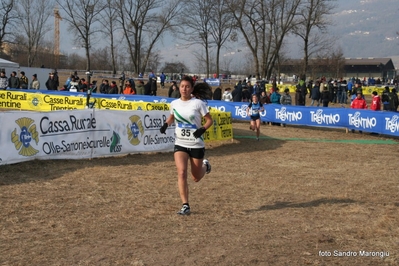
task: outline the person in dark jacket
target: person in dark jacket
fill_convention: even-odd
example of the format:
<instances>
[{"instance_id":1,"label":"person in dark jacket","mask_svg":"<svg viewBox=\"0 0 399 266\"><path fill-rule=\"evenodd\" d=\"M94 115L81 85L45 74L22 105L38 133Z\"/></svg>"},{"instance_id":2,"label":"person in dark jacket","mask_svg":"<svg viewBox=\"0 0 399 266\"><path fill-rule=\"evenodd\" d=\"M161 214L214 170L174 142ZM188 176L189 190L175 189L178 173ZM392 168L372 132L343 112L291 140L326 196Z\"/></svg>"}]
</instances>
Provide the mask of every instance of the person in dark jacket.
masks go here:
<instances>
[{"instance_id":1,"label":"person in dark jacket","mask_svg":"<svg viewBox=\"0 0 399 266\"><path fill-rule=\"evenodd\" d=\"M295 99L295 105L301 106L305 106L306 102L306 93L307 89L306 88L306 84L304 80L305 79L301 79L297 85L296 84Z\"/></svg>"},{"instance_id":2,"label":"person in dark jacket","mask_svg":"<svg viewBox=\"0 0 399 266\"><path fill-rule=\"evenodd\" d=\"M245 102L249 102L251 99L251 94L248 89L247 87L243 87L242 96L242 101Z\"/></svg>"},{"instance_id":3,"label":"person in dark jacket","mask_svg":"<svg viewBox=\"0 0 399 266\"><path fill-rule=\"evenodd\" d=\"M322 92L320 96L321 97L321 101L323 105L323 107L328 107L328 105L330 101L330 92L328 87L327 84L325 84Z\"/></svg>"},{"instance_id":4,"label":"person in dark jacket","mask_svg":"<svg viewBox=\"0 0 399 266\"><path fill-rule=\"evenodd\" d=\"M169 86L168 95L169 99L170 98L173 91L173 87L174 85L177 86L177 85L176 81L172 81L172 83L170 87Z\"/></svg>"},{"instance_id":5,"label":"person in dark jacket","mask_svg":"<svg viewBox=\"0 0 399 266\"><path fill-rule=\"evenodd\" d=\"M213 100L221 100L222 96L222 92L220 87L217 87L213 93Z\"/></svg>"},{"instance_id":6,"label":"person in dark jacket","mask_svg":"<svg viewBox=\"0 0 399 266\"><path fill-rule=\"evenodd\" d=\"M8 87L10 88L14 88L19 89L20 87L20 81L18 77L17 78L17 74L14 70L11 74L9 79L8 80Z\"/></svg>"},{"instance_id":7,"label":"person in dark jacket","mask_svg":"<svg viewBox=\"0 0 399 266\"><path fill-rule=\"evenodd\" d=\"M390 95L390 111L392 111L396 112L398 108L399 102L398 96L395 88L392 88Z\"/></svg>"},{"instance_id":8,"label":"person in dark jacket","mask_svg":"<svg viewBox=\"0 0 399 266\"><path fill-rule=\"evenodd\" d=\"M49 77L45 84L47 89L50 90L58 90L57 85L58 87L58 81L54 76L54 72L50 72L52 73L49 73Z\"/></svg>"},{"instance_id":9,"label":"person in dark jacket","mask_svg":"<svg viewBox=\"0 0 399 266\"><path fill-rule=\"evenodd\" d=\"M240 79L238 83L235 87L232 93L234 103L235 102L241 102L242 100L242 84Z\"/></svg>"},{"instance_id":10,"label":"person in dark jacket","mask_svg":"<svg viewBox=\"0 0 399 266\"><path fill-rule=\"evenodd\" d=\"M109 88L109 81L107 79L103 79L102 84L100 86L100 93L107 94L108 94Z\"/></svg>"},{"instance_id":11,"label":"person in dark jacket","mask_svg":"<svg viewBox=\"0 0 399 266\"><path fill-rule=\"evenodd\" d=\"M383 110L387 111L390 110L390 94L391 94L388 86L385 86L384 90L382 94L381 99L383 106Z\"/></svg>"},{"instance_id":12,"label":"person in dark jacket","mask_svg":"<svg viewBox=\"0 0 399 266\"><path fill-rule=\"evenodd\" d=\"M109 85L109 89L107 93L108 94L118 94L118 87L116 83L116 81L112 81L110 87Z\"/></svg>"},{"instance_id":13,"label":"person in dark jacket","mask_svg":"<svg viewBox=\"0 0 399 266\"><path fill-rule=\"evenodd\" d=\"M317 80L312 88L311 88L309 97L312 100L310 106L313 106L315 102L317 102L317 106L319 106L320 92L320 82L318 81Z\"/></svg>"},{"instance_id":14,"label":"person in dark jacket","mask_svg":"<svg viewBox=\"0 0 399 266\"><path fill-rule=\"evenodd\" d=\"M151 95L151 85L152 81L150 80L145 84L144 89L144 95Z\"/></svg>"},{"instance_id":15,"label":"person in dark jacket","mask_svg":"<svg viewBox=\"0 0 399 266\"><path fill-rule=\"evenodd\" d=\"M157 80L156 78L152 78L151 83L151 94L152 96L156 96L157 94Z\"/></svg>"}]
</instances>

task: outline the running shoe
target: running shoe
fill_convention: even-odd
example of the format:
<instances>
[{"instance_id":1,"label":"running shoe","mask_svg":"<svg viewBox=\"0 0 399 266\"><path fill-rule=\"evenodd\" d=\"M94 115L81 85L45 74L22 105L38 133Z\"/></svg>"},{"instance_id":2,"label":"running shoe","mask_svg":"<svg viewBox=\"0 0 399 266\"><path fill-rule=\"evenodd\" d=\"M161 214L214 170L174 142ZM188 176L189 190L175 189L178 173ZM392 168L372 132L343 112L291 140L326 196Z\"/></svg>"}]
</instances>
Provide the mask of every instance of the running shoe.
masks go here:
<instances>
[{"instance_id":1,"label":"running shoe","mask_svg":"<svg viewBox=\"0 0 399 266\"><path fill-rule=\"evenodd\" d=\"M177 214L182 215L189 215L190 213L190 207L187 205L183 205L181 209L177 212Z\"/></svg>"},{"instance_id":2,"label":"running shoe","mask_svg":"<svg viewBox=\"0 0 399 266\"><path fill-rule=\"evenodd\" d=\"M209 174L211 171L211 165L207 159L204 159L203 162L204 165L205 163L206 167L206 174Z\"/></svg>"}]
</instances>

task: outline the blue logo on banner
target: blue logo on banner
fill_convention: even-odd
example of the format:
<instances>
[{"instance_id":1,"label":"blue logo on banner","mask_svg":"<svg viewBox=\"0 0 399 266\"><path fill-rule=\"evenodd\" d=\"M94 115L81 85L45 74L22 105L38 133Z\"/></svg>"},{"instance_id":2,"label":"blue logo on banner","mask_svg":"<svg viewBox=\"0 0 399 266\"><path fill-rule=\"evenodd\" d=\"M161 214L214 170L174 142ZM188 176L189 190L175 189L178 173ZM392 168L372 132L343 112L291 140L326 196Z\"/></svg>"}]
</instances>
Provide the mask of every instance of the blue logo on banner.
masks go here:
<instances>
[{"instance_id":1,"label":"blue logo on banner","mask_svg":"<svg viewBox=\"0 0 399 266\"><path fill-rule=\"evenodd\" d=\"M204 83L205 81L208 85L213 86L220 86L220 79L212 78L208 78L210 79L204 79Z\"/></svg>"}]
</instances>

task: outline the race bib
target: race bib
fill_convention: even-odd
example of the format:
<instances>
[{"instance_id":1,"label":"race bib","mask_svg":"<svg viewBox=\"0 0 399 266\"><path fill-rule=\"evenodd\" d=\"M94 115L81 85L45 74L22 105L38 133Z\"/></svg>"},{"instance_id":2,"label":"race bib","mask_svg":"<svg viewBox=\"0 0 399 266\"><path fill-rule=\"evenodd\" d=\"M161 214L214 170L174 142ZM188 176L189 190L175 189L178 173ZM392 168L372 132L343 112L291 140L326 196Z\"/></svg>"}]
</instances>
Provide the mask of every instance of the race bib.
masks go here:
<instances>
[{"instance_id":1,"label":"race bib","mask_svg":"<svg viewBox=\"0 0 399 266\"><path fill-rule=\"evenodd\" d=\"M199 138L195 138L193 134L197 129L196 125L178 123L176 129L176 138L180 139L181 140L192 142L194 143L199 141L201 139Z\"/></svg>"}]
</instances>

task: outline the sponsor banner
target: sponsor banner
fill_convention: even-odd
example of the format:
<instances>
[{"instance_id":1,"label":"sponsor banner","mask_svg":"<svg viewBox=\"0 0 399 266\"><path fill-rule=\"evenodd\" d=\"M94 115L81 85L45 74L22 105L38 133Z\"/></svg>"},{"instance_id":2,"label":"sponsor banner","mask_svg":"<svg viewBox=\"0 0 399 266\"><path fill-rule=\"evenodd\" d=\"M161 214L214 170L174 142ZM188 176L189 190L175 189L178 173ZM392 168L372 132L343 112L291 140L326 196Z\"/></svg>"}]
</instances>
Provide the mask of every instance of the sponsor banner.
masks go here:
<instances>
[{"instance_id":1,"label":"sponsor banner","mask_svg":"<svg viewBox=\"0 0 399 266\"><path fill-rule=\"evenodd\" d=\"M382 121L383 120L381 132L384 134L390 135L394 135L399 136L399 113L383 112L382 112L381 116L383 117Z\"/></svg>"},{"instance_id":2,"label":"sponsor banner","mask_svg":"<svg viewBox=\"0 0 399 266\"><path fill-rule=\"evenodd\" d=\"M159 129L165 121L169 113L164 111L147 112L143 111L127 112L119 112L104 110L84 109L86 110L75 110L68 112L61 111L47 112L2 112L0 121L6 114L8 123L2 125L0 133L1 147L0 154L1 164L8 164L37 159L68 159L91 158L152 151L172 151L174 144L174 132L172 131L165 135L159 133Z\"/></svg>"},{"instance_id":3,"label":"sponsor banner","mask_svg":"<svg viewBox=\"0 0 399 266\"><path fill-rule=\"evenodd\" d=\"M233 129L231 115L230 113L221 112L214 110L209 111L213 121L213 122L212 126L204 133L204 141L222 140L231 139L233 138ZM203 119L202 121L203 125L205 123L205 119Z\"/></svg>"},{"instance_id":4,"label":"sponsor banner","mask_svg":"<svg viewBox=\"0 0 399 266\"><path fill-rule=\"evenodd\" d=\"M213 86L220 86L221 82L220 84L220 79L214 78L206 78L205 80L204 78L204 83L205 81L208 85Z\"/></svg>"},{"instance_id":5,"label":"sponsor banner","mask_svg":"<svg viewBox=\"0 0 399 266\"><path fill-rule=\"evenodd\" d=\"M216 117L217 121L217 125L219 128L220 129L216 131L217 133L216 139L221 140L233 139L233 131L231 114L229 113L223 112L219 112Z\"/></svg>"},{"instance_id":6,"label":"sponsor banner","mask_svg":"<svg viewBox=\"0 0 399 266\"><path fill-rule=\"evenodd\" d=\"M347 128L391 135L398 135L398 131L394 131L397 119L395 112L376 112L369 110L356 110L348 108L328 108L304 106L285 106L274 104L264 105L265 111L261 113L261 120L267 122L271 122L312 126ZM26 90L8 90L6 91L0 91L0 108L9 109L16 109L40 111L45 111L71 109L81 109L85 108L86 98L85 94L68 92L52 92L46 91L30 93ZM168 103L175 99L169 98L152 96L136 95L129 96L121 95L115 95L93 94L91 102L96 101L95 106L99 109L122 110L140 110L151 111L157 110L164 111L169 109ZM249 103L243 102L231 102L208 100L208 105L210 108L211 112L218 111L231 113L231 119L245 120L249 120L246 111ZM208 139L218 138L210 131L205 138ZM68 94L75 95L74 97L67 97ZM216 136L221 137L220 132Z\"/></svg>"},{"instance_id":7,"label":"sponsor banner","mask_svg":"<svg viewBox=\"0 0 399 266\"><path fill-rule=\"evenodd\" d=\"M158 131L169 115L169 111L153 110L149 112L145 110L138 110L130 112L125 112L109 110L84 109L80 110L43 112L19 111L0 112L0 120L2 127L0 134L0 164L11 164L36 159L83 159L127 154L134 153L172 151L175 140L174 125L170 126L164 135ZM232 138L232 128L230 114L211 111L211 115L215 125L206 132L208 137L207 141L218 139L227 139Z\"/></svg>"},{"instance_id":8,"label":"sponsor banner","mask_svg":"<svg viewBox=\"0 0 399 266\"><path fill-rule=\"evenodd\" d=\"M0 91L0 108L14 110L48 111L63 110L82 109L86 108L87 102L87 94L79 92L50 91L46 90L34 90L10 89L12 90ZM140 95L100 94L94 93L90 95L89 102L99 109L126 110L137 110L140 108L135 109L132 105L132 102L168 103L176 99L172 98L153 96Z\"/></svg>"},{"instance_id":9,"label":"sponsor banner","mask_svg":"<svg viewBox=\"0 0 399 266\"><path fill-rule=\"evenodd\" d=\"M26 90L19 90L17 91L8 90L4 91L0 91L0 108L16 110L15 109L25 110L40 111L72 110L77 109L84 109L86 106L86 98L82 97L72 96L68 96L56 95L52 93L45 93L49 91L43 91L43 93L35 92L37 93L26 92Z\"/></svg>"},{"instance_id":10,"label":"sponsor banner","mask_svg":"<svg viewBox=\"0 0 399 266\"><path fill-rule=\"evenodd\" d=\"M96 98L96 103L95 107L99 109L120 110L128 111L137 110L152 111L156 110L161 111L169 111L169 103L153 102L142 102L144 101L137 102L125 100L108 99L104 98L98 98L97 100Z\"/></svg>"}]
</instances>

